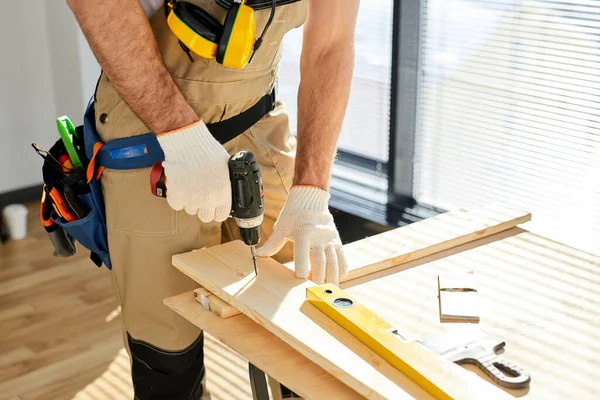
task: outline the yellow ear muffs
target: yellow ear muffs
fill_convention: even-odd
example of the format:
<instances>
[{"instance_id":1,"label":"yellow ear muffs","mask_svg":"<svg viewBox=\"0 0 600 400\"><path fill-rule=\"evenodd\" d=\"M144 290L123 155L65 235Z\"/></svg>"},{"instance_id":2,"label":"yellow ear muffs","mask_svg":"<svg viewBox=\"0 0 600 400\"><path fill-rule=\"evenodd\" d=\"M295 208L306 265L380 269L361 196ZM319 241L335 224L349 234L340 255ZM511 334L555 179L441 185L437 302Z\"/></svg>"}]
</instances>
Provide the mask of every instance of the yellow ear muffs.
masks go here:
<instances>
[{"instance_id":1,"label":"yellow ear muffs","mask_svg":"<svg viewBox=\"0 0 600 400\"><path fill-rule=\"evenodd\" d=\"M215 58L223 27L217 20L204 10L194 4L187 2L177 2L172 5L171 11L168 15L167 20L168 25L180 42L190 50L200 56L207 58Z\"/></svg>"},{"instance_id":2,"label":"yellow ear muffs","mask_svg":"<svg viewBox=\"0 0 600 400\"><path fill-rule=\"evenodd\" d=\"M242 69L248 62L252 54L256 40L256 32L254 10L250 7L242 3L237 3L233 2L228 12L223 26L223 30L219 42L216 57L217 61L225 66L233 68Z\"/></svg>"},{"instance_id":3,"label":"yellow ear muffs","mask_svg":"<svg viewBox=\"0 0 600 400\"><path fill-rule=\"evenodd\" d=\"M172 0L164 0L164 11L169 27L178 39L181 46L192 62L191 52L205 58L215 58L218 63L228 67L241 69L248 63L259 48L275 14L276 0L271 0L271 13L260 37L256 39L256 22L253 8L245 4L245 0L235 1L230 6L223 25L211 15L199 7L189 2Z\"/></svg>"}]
</instances>

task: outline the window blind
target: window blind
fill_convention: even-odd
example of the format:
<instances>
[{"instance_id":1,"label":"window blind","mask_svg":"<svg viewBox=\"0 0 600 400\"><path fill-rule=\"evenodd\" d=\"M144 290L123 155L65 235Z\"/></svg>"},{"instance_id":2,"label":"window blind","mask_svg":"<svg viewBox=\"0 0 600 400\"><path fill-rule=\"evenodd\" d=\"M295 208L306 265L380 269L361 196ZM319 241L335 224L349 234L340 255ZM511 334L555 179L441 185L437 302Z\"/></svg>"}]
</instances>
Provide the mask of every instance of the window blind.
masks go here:
<instances>
[{"instance_id":1,"label":"window blind","mask_svg":"<svg viewBox=\"0 0 600 400\"><path fill-rule=\"evenodd\" d=\"M415 153L415 197L419 202L446 209L500 202L521 206L532 212L533 220L528 228L532 231L593 253L600 254L600 0L563 1L503 0L492 1L462 0L423 0L419 90Z\"/></svg>"},{"instance_id":2,"label":"window blind","mask_svg":"<svg viewBox=\"0 0 600 400\"><path fill-rule=\"evenodd\" d=\"M355 35L355 65L350 98L339 142L339 149L377 161L385 163L388 159L390 104L390 86L391 72L393 0L370 0L360 2ZM300 80L299 60L302 48L302 28L287 33L283 42L283 54L280 66L278 86L280 98L286 102L290 116L291 129L295 133L297 125L297 91Z\"/></svg>"}]
</instances>

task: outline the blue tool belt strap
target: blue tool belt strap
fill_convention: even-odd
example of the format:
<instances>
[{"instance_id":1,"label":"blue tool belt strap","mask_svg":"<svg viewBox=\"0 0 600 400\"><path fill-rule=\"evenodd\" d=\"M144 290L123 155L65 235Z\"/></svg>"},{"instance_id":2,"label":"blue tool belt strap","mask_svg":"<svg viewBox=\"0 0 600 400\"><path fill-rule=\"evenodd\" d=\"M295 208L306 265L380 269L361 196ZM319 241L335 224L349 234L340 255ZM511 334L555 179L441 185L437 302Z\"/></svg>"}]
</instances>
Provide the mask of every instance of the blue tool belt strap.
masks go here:
<instances>
[{"instance_id":1,"label":"blue tool belt strap","mask_svg":"<svg viewBox=\"0 0 600 400\"><path fill-rule=\"evenodd\" d=\"M147 133L141 135L125 138L112 140L104 144L98 151L95 162L97 166L102 166L106 168L120 170L152 167L155 163L164 161L164 154L154 133ZM245 132L275 107L275 88L270 93L264 96L253 106L247 110L229 119L207 125L208 129L219 143L224 144Z\"/></svg>"}]
</instances>

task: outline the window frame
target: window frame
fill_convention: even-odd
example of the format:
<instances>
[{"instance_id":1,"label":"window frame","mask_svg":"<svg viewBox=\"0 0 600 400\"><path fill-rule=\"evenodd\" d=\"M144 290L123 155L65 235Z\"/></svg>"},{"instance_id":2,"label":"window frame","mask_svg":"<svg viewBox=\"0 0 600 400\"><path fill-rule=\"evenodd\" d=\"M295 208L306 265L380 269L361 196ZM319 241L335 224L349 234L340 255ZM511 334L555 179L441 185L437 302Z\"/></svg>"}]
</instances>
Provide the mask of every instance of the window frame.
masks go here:
<instances>
[{"instance_id":1,"label":"window frame","mask_svg":"<svg viewBox=\"0 0 600 400\"><path fill-rule=\"evenodd\" d=\"M393 4L391 60L391 81L388 162L384 163L365 156L339 149L336 163L364 172L370 172L375 177L387 177L387 202L376 201L369 197L360 184L353 185L352 190L343 190L336 187L340 178L332 175L331 204L333 208L382 224L400 226L421 220L438 214L444 211L416 203L414 192L414 163L420 64L420 56L423 2L419 0L394 0Z\"/></svg>"},{"instance_id":2,"label":"window frame","mask_svg":"<svg viewBox=\"0 0 600 400\"><path fill-rule=\"evenodd\" d=\"M420 54L421 0L394 0L393 17L391 96L390 103L390 124L388 174L388 202L398 207L413 207L416 203L414 196L414 163L418 86Z\"/></svg>"}]
</instances>

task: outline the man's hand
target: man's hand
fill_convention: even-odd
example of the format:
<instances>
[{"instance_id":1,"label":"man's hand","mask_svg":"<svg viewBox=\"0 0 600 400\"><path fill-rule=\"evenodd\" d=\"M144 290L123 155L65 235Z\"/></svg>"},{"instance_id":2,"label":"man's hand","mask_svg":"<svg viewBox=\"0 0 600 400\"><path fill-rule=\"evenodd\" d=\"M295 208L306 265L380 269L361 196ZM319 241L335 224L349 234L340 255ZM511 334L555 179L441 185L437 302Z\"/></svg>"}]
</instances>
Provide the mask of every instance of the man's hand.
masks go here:
<instances>
[{"instance_id":1,"label":"man's hand","mask_svg":"<svg viewBox=\"0 0 600 400\"><path fill-rule=\"evenodd\" d=\"M310 263L313 271L312 279L317 283L325 281L336 283L347 274L347 267L341 246L339 235L327 206L329 198L329 180L338 140L349 97L354 60L354 34L359 0L310 0L307 20L304 26L303 46L300 64L301 76L298 97L298 146L294 176L294 186L274 228L272 236L263 247L256 251L263 256L276 254L287 240L294 241L296 274L300 278L307 278Z\"/></svg>"},{"instance_id":2,"label":"man's hand","mask_svg":"<svg viewBox=\"0 0 600 400\"><path fill-rule=\"evenodd\" d=\"M189 214L195 214L204 222L216 221L221 222L229 217L231 210L231 185L229 176L228 161L229 157L226 151L212 136L203 122L199 121L193 125L174 132L169 132L158 135L158 141L166 156L163 165L167 179L167 201L174 210L184 210Z\"/></svg>"},{"instance_id":3,"label":"man's hand","mask_svg":"<svg viewBox=\"0 0 600 400\"><path fill-rule=\"evenodd\" d=\"M197 214L202 221L222 221L230 214L231 190L227 164L228 156L226 151L213 137L179 90L164 64L147 17L138 0L66 0L77 19L88 42L103 71L131 109L149 129L155 133L165 154L164 168L167 179L167 201L176 210L184 209L191 214Z\"/></svg>"},{"instance_id":4,"label":"man's hand","mask_svg":"<svg viewBox=\"0 0 600 400\"><path fill-rule=\"evenodd\" d=\"M339 279L347 275L348 269L338 232L328 208L329 193L319 188L311 187L293 187L288 199L274 227L274 232L262 247L257 250L257 256L269 256L276 253L289 241L294 242L295 273L298 278L308 278L310 266L312 259L312 280L316 283L320 284L325 282L339 284Z\"/></svg>"}]
</instances>

